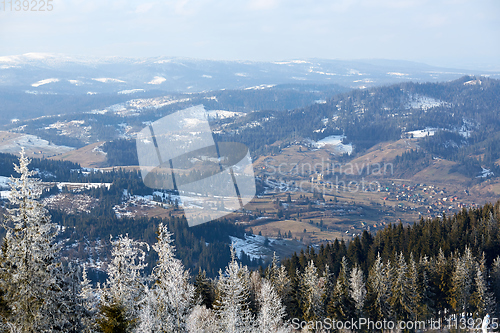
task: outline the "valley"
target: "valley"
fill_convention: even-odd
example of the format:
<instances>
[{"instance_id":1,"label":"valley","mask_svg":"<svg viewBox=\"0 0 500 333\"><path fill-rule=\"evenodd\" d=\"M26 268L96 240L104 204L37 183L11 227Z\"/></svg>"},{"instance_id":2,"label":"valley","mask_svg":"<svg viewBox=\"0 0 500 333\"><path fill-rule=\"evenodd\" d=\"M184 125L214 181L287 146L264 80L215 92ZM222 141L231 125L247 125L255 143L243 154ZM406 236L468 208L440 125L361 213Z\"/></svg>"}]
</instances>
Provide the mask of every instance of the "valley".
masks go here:
<instances>
[{"instance_id":1,"label":"valley","mask_svg":"<svg viewBox=\"0 0 500 333\"><path fill-rule=\"evenodd\" d=\"M17 154L23 145L28 157L74 165L65 174L66 179L43 176L44 186L52 191L45 200L47 206L70 216L76 214L103 214L115 222L139 219L183 219L183 207L193 203L181 200L178 193L146 188L140 179L135 140L137 133L156 120L188 106L203 104L216 142L241 142L250 148L258 195L242 209L228 214L223 219L251 235L288 242L279 247L279 255L287 256L307 245L318 246L336 239L351 240L365 231L374 232L399 223L412 224L421 219L439 218L496 201L500 195L500 153L495 141L500 126L496 118L499 81L487 78L464 77L454 81L441 83L407 83L347 91L336 86L262 85L241 90L172 94L154 97L139 97L78 113L68 113L15 121L5 125L0 135L0 153ZM271 246L260 239L248 240L239 234L240 243L253 242L251 257L268 260ZM39 87L57 83L52 81ZM2 176L10 176L5 169Z\"/></svg>"}]
</instances>

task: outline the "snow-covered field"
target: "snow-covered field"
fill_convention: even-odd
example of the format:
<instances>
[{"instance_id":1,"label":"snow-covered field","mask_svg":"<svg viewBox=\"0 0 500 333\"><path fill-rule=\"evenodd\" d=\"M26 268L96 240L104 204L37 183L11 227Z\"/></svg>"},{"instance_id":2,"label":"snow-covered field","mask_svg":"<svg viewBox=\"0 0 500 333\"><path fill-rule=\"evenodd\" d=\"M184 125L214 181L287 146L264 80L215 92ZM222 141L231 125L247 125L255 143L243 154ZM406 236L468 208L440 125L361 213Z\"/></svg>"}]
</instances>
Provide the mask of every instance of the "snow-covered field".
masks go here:
<instances>
[{"instance_id":1,"label":"snow-covered field","mask_svg":"<svg viewBox=\"0 0 500 333\"><path fill-rule=\"evenodd\" d=\"M343 144L342 142L345 137L344 135L332 135L334 136L329 136L316 142L315 142L311 140L313 145L317 148L323 148L328 145L333 147L335 152L342 154L346 153L349 155L353 152L353 148L352 144Z\"/></svg>"},{"instance_id":2,"label":"snow-covered field","mask_svg":"<svg viewBox=\"0 0 500 333\"><path fill-rule=\"evenodd\" d=\"M122 116L129 116L138 115L141 111L149 109L156 109L168 105L179 103L186 102L190 100L190 98L176 99L169 96L165 96L163 97L152 98L144 99L133 99L126 102L112 105L104 109L100 110L94 110L90 112L96 114L115 113Z\"/></svg>"},{"instance_id":3,"label":"snow-covered field","mask_svg":"<svg viewBox=\"0 0 500 333\"><path fill-rule=\"evenodd\" d=\"M0 176L0 189L6 189L10 188L10 178L8 177Z\"/></svg>"},{"instance_id":4,"label":"snow-covered field","mask_svg":"<svg viewBox=\"0 0 500 333\"><path fill-rule=\"evenodd\" d=\"M0 142L0 152L4 153L19 154L23 146L27 154L30 155L38 155L48 157L57 155L65 153L75 149L67 146L62 146L54 145L45 140L33 135L26 135L28 134L7 139Z\"/></svg>"},{"instance_id":5,"label":"snow-covered field","mask_svg":"<svg viewBox=\"0 0 500 333\"><path fill-rule=\"evenodd\" d=\"M237 256L241 259L242 251L246 254L253 259L257 259L269 257L273 255L273 251L264 245L266 237L257 235L245 235L245 239L230 236L231 241L236 251ZM272 238L268 238L269 245L278 240Z\"/></svg>"},{"instance_id":6,"label":"snow-covered field","mask_svg":"<svg viewBox=\"0 0 500 333\"><path fill-rule=\"evenodd\" d=\"M427 110L434 107L443 106L450 107L450 104L446 102L439 100L426 96L415 94L416 95L411 95L409 96L410 100L406 106L407 109L413 108L414 109L418 109Z\"/></svg>"},{"instance_id":7,"label":"snow-covered field","mask_svg":"<svg viewBox=\"0 0 500 333\"><path fill-rule=\"evenodd\" d=\"M246 114L241 112L237 112L222 110L210 110L206 112L209 118L222 119L230 118L235 117L240 117L245 115Z\"/></svg>"},{"instance_id":8,"label":"snow-covered field","mask_svg":"<svg viewBox=\"0 0 500 333\"><path fill-rule=\"evenodd\" d=\"M468 123L464 123L464 124L461 128L457 129L453 129L453 130L441 128L427 127L424 129L417 130L406 132L407 136L415 138L421 138L429 136L433 136L438 131L444 131L455 132L459 134L463 137L465 138L469 138L471 134L473 126L472 124Z\"/></svg>"},{"instance_id":9,"label":"snow-covered field","mask_svg":"<svg viewBox=\"0 0 500 333\"><path fill-rule=\"evenodd\" d=\"M432 136L439 130L441 129L437 128L431 128L427 127L427 128L420 130L416 130L407 132L407 133L409 136L413 136L413 138L420 138L428 136Z\"/></svg>"}]
</instances>

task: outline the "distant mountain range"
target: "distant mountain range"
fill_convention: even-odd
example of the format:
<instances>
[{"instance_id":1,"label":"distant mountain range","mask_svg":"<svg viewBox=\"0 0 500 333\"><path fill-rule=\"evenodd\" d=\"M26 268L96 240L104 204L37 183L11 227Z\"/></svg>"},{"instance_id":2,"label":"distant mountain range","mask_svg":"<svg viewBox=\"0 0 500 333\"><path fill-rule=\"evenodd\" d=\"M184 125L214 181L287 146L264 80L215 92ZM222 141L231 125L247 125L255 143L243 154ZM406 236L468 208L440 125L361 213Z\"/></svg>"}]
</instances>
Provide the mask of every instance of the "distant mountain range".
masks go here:
<instances>
[{"instance_id":1,"label":"distant mountain range","mask_svg":"<svg viewBox=\"0 0 500 333\"><path fill-rule=\"evenodd\" d=\"M485 75L495 78L500 78L500 72L488 72L435 67L420 63L388 60L357 60L353 61L313 59L273 62L223 61L161 57L149 58L93 57L71 56L56 54L30 53L22 55L0 57L0 90L36 94L96 94L109 93L128 94L144 92L199 92L226 89L265 88L273 85L286 84L336 84L351 88L362 88L411 81L428 82L447 81L466 75Z\"/></svg>"}]
</instances>

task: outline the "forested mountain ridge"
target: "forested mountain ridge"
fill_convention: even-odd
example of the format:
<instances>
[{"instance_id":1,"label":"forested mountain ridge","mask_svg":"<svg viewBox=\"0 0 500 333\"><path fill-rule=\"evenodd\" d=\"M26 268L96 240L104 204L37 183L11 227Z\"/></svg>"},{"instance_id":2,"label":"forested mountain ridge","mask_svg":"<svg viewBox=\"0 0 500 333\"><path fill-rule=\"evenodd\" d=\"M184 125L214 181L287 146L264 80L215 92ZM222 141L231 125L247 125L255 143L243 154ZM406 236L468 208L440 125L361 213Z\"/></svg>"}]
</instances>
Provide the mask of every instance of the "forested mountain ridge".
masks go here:
<instances>
[{"instance_id":1,"label":"forested mountain ridge","mask_svg":"<svg viewBox=\"0 0 500 333\"><path fill-rule=\"evenodd\" d=\"M264 119L256 128L237 129L237 123L233 126L235 130L231 133L236 137L240 137L245 141L251 141L255 137L262 137L254 146L261 147L266 144L271 144L277 141L288 142L303 138L311 138L317 140L332 134L343 133L347 136L347 141L353 143L360 152L382 141L398 140L407 132L428 127L459 132L463 127L463 132L470 131L470 137L463 137L473 142L482 141L500 127L499 119L500 81L482 77L478 78L466 76L454 81L437 83L416 83L412 82L352 91L334 96L323 104L317 104L301 109L275 114L263 113L260 117L256 114L248 115L248 122Z\"/></svg>"}]
</instances>

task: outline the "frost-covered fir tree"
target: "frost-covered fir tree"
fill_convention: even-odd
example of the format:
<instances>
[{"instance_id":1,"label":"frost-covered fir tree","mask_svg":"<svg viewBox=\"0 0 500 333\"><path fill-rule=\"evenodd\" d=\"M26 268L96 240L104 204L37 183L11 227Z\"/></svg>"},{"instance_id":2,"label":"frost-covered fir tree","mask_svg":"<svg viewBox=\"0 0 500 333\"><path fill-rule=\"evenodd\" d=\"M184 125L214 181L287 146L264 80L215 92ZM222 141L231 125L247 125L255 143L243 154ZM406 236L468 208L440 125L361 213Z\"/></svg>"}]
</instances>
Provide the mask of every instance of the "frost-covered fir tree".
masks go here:
<instances>
[{"instance_id":1,"label":"frost-covered fir tree","mask_svg":"<svg viewBox=\"0 0 500 333\"><path fill-rule=\"evenodd\" d=\"M489 290L488 283L486 279L487 270L486 266L486 262L484 253L477 268L474 280L474 291L472 297L472 304L474 307L475 313L481 317L483 317L486 313L493 314L496 307L494 294Z\"/></svg>"},{"instance_id":2,"label":"frost-covered fir tree","mask_svg":"<svg viewBox=\"0 0 500 333\"><path fill-rule=\"evenodd\" d=\"M54 242L58 232L58 226L51 221L47 211L37 200L41 194L40 181L31 177L36 173L28 169L29 161L22 149L19 165L15 165L15 171L20 174L20 178L11 177L11 184L10 207L7 211L3 223L6 233L0 256L0 289L3 294L2 299L7 307L6 311L2 311L2 320L13 332L42 332L65 331L69 332L81 329L77 312L80 310L76 301L78 290L78 284L74 283L73 275L69 274L62 266L59 256L60 247Z\"/></svg>"},{"instance_id":3,"label":"frost-covered fir tree","mask_svg":"<svg viewBox=\"0 0 500 333\"><path fill-rule=\"evenodd\" d=\"M250 274L249 285L249 295L250 293L249 302L249 306L253 316L256 316L258 311L259 305L259 301L258 300L262 283L262 279L260 273L256 271L252 271Z\"/></svg>"},{"instance_id":4,"label":"frost-covered fir tree","mask_svg":"<svg viewBox=\"0 0 500 333\"><path fill-rule=\"evenodd\" d=\"M408 267L402 252L401 252L398 257L394 268L393 283L392 282L391 296L389 301L396 317L400 320L409 320L414 318L416 305L413 302L412 294L417 291L411 289L411 279L409 278Z\"/></svg>"},{"instance_id":5,"label":"frost-covered fir tree","mask_svg":"<svg viewBox=\"0 0 500 333\"><path fill-rule=\"evenodd\" d=\"M285 309L279 296L275 290L271 282L265 279L264 279L261 284L258 296L259 310L257 318L258 332L265 333L283 333L291 331L289 325L284 320L286 314Z\"/></svg>"},{"instance_id":6,"label":"frost-covered fir tree","mask_svg":"<svg viewBox=\"0 0 500 333\"><path fill-rule=\"evenodd\" d=\"M219 271L219 280L217 284L217 297L214 308L218 319L219 328L219 332L228 333L239 333L254 332L254 319L249 308L249 272L247 267L238 263L236 259L235 249L231 245L231 260L224 272Z\"/></svg>"},{"instance_id":7,"label":"frost-covered fir tree","mask_svg":"<svg viewBox=\"0 0 500 333\"><path fill-rule=\"evenodd\" d=\"M299 277L300 306L303 315L303 319L307 321L315 320L319 320L323 318L324 314L323 301L325 290L326 281L320 278L317 269L312 260L311 260L306 267L303 273L296 272Z\"/></svg>"},{"instance_id":8,"label":"frost-covered fir tree","mask_svg":"<svg viewBox=\"0 0 500 333\"><path fill-rule=\"evenodd\" d=\"M104 317L99 320L101 325L112 326L115 321L118 326L131 328L137 321L139 317L140 305L144 299L147 282L147 278L143 274L143 270L147 265L145 261L146 251L150 249L146 243L135 241L126 236L121 235L115 240L111 240L112 247L112 259L108 267L108 278L104 287L101 291L101 312L104 312Z\"/></svg>"},{"instance_id":9,"label":"frost-covered fir tree","mask_svg":"<svg viewBox=\"0 0 500 333\"><path fill-rule=\"evenodd\" d=\"M351 298L350 287L349 278L350 280L350 274L348 264L345 256L342 258L340 271L334 288L333 297L330 303L329 308L329 313L333 314L334 318L338 320L346 321L354 318L355 312L355 306L353 298Z\"/></svg>"},{"instance_id":10,"label":"frost-covered fir tree","mask_svg":"<svg viewBox=\"0 0 500 333\"><path fill-rule=\"evenodd\" d=\"M291 282L285 267L279 264L279 259L274 251L272 262L271 265L267 268L266 273L266 278L272 283L275 290L278 294L284 303L289 295L290 288Z\"/></svg>"},{"instance_id":11,"label":"frost-covered fir tree","mask_svg":"<svg viewBox=\"0 0 500 333\"><path fill-rule=\"evenodd\" d=\"M141 302L137 328L135 332L142 333L149 333L160 332L159 327L161 326L161 322L158 321L158 317L157 312L158 306L157 299L155 293L146 286L145 291L145 295Z\"/></svg>"},{"instance_id":12,"label":"frost-covered fir tree","mask_svg":"<svg viewBox=\"0 0 500 333\"><path fill-rule=\"evenodd\" d=\"M392 272L389 261L385 266L379 253L369 273L367 287L367 302L372 305L367 309L371 320L381 320L391 318L392 313L390 308L389 299L391 295L392 276Z\"/></svg>"},{"instance_id":13,"label":"frost-covered fir tree","mask_svg":"<svg viewBox=\"0 0 500 333\"><path fill-rule=\"evenodd\" d=\"M498 256L493 262L491 272L491 277L492 289L494 293L495 298L497 301L496 314L500 314L500 256Z\"/></svg>"},{"instance_id":14,"label":"frost-covered fir tree","mask_svg":"<svg viewBox=\"0 0 500 333\"><path fill-rule=\"evenodd\" d=\"M363 275L363 271L356 265L352 270L350 274L349 285L351 298L354 300L354 304L356 313L356 318L361 318L363 310L366 298L366 293L367 293L366 289Z\"/></svg>"},{"instance_id":15,"label":"frost-covered fir tree","mask_svg":"<svg viewBox=\"0 0 500 333\"><path fill-rule=\"evenodd\" d=\"M83 266L82 277L79 297L82 303L83 307L83 311L85 311L85 315L82 321L84 326L84 332L93 332L95 328L94 325L94 319L99 309L99 302L98 295L95 289L93 288L92 283L88 278L86 266Z\"/></svg>"},{"instance_id":16,"label":"frost-covered fir tree","mask_svg":"<svg viewBox=\"0 0 500 333\"><path fill-rule=\"evenodd\" d=\"M191 312L188 318L187 324L187 328L189 333L219 333L219 327L218 320L213 310L207 309L205 305L196 305Z\"/></svg>"},{"instance_id":17,"label":"frost-covered fir tree","mask_svg":"<svg viewBox=\"0 0 500 333\"><path fill-rule=\"evenodd\" d=\"M173 243L172 235L168 230L167 226L161 223L158 228L158 242L153 245L153 249L158 253L158 261L153 270L152 277L154 284L152 290L152 297L155 298L156 312L155 328L152 332L187 332L186 322L195 303L194 294L194 286L189 282L190 276L188 271L184 269L182 262L175 257L175 247Z\"/></svg>"},{"instance_id":18,"label":"frost-covered fir tree","mask_svg":"<svg viewBox=\"0 0 500 333\"><path fill-rule=\"evenodd\" d=\"M463 256L457 256L454 261L454 268L451 279L450 302L451 305L454 310L459 313L465 312L466 313L470 312L471 298L473 287L475 272L475 266L474 259L469 248L467 247Z\"/></svg>"},{"instance_id":19,"label":"frost-covered fir tree","mask_svg":"<svg viewBox=\"0 0 500 333\"><path fill-rule=\"evenodd\" d=\"M435 311L435 294L432 289L430 283L430 276L433 271L433 267L427 256L425 256L420 258L419 263L419 274L418 287L420 298L420 302L418 305L418 319L427 320L434 317Z\"/></svg>"}]
</instances>

